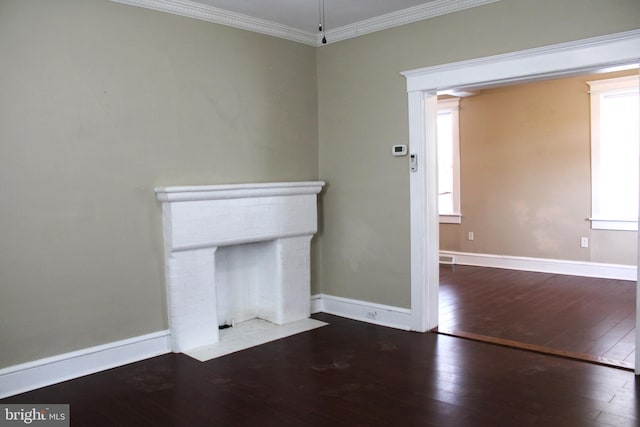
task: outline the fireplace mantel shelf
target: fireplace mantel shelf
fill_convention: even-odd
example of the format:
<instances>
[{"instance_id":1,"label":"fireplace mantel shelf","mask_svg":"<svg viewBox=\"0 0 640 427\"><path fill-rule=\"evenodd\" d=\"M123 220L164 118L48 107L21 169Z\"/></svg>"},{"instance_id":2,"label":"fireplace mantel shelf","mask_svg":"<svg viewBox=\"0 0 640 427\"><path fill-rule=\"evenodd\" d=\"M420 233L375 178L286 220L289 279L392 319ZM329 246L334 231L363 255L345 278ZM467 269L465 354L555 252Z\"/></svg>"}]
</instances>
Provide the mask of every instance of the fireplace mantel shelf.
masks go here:
<instances>
[{"instance_id":1,"label":"fireplace mantel shelf","mask_svg":"<svg viewBox=\"0 0 640 427\"><path fill-rule=\"evenodd\" d=\"M325 183L322 181L306 181L304 182L249 183L245 184L211 185L158 187L155 190L158 200L164 202L196 201L205 200L217 200L243 198L299 195L316 194L320 192Z\"/></svg>"}]
</instances>

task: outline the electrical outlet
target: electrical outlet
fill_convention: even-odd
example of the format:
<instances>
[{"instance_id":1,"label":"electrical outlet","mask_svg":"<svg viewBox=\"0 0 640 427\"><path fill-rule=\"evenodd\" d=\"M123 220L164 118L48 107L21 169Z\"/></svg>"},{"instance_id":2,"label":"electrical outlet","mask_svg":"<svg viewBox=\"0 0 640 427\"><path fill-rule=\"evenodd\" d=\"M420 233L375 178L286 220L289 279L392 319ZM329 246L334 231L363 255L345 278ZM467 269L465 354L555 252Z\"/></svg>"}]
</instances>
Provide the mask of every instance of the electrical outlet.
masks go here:
<instances>
[{"instance_id":1,"label":"electrical outlet","mask_svg":"<svg viewBox=\"0 0 640 427\"><path fill-rule=\"evenodd\" d=\"M473 241L474 239L474 232L470 231L469 233L468 231L468 239L469 241Z\"/></svg>"},{"instance_id":2,"label":"electrical outlet","mask_svg":"<svg viewBox=\"0 0 640 427\"><path fill-rule=\"evenodd\" d=\"M588 237L581 237L580 244L581 248L588 248L589 246L589 241Z\"/></svg>"},{"instance_id":3,"label":"electrical outlet","mask_svg":"<svg viewBox=\"0 0 640 427\"><path fill-rule=\"evenodd\" d=\"M366 317L370 319L376 319L378 313L375 311L367 311L366 313Z\"/></svg>"}]
</instances>

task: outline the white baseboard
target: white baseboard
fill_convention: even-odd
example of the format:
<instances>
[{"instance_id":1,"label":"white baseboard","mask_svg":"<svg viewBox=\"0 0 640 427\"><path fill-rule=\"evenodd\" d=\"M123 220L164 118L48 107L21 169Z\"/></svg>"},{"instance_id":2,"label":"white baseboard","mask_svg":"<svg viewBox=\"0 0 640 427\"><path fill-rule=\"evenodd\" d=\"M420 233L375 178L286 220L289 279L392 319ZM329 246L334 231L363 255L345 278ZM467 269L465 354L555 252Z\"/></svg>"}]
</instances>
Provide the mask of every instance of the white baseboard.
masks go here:
<instances>
[{"instance_id":1,"label":"white baseboard","mask_svg":"<svg viewBox=\"0 0 640 427\"><path fill-rule=\"evenodd\" d=\"M562 260L535 258L469 253L450 251L440 251L440 257L452 257L455 264L529 271L590 277L636 281L638 269L634 266L614 264Z\"/></svg>"},{"instance_id":2,"label":"white baseboard","mask_svg":"<svg viewBox=\"0 0 640 427\"><path fill-rule=\"evenodd\" d=\"M0 369L0 399L65 381L124 365L171 352L170 330L158 332L72 352ZM322 312L379 325L410 331L411 313L408 309L321 294L311 296L311 313Z\"/></svg>"},{"instance_id":3,"label":"white baseboard","mask_svg":"<svg viewBox=\"0 0 640 427\"><path fill-rule=\"evenodd\" d=\"M411 311L408 309L374 303L322 294L312 295L312 313L322 312L369 323L405 330L411 330Z\"/></svg>"},{"instance_id":4,"label":"white baseboard","mask_svg":"<svg viewBox=\"0 0 640 427\"><path fill-rule=\"evenodd\" d=\"M0 369L0 399L65 381L124 365L171 352L170 330L158 332L72 352ZM379 325L410 331L411 313L408 309L321 294L311 296L311 313L322 312Z\"/></svg>"},{"instance_id":5,"label":"white baseboard","mask_svg":"<svg viewBox=\"0 0 640 427\"><path fill-rule=\"evenodd\" d=\"M311 296L311 312L312 314L319 313L323 311L322 308L322 294L316 294Z\"/></svg>"},{"instance_id":6,"label":"white baseboard","mask_svg":"<svg viewBox=\"0 0 640 427\"><path fill-rule=\"evenodd\" d=\"M169 331L167 330L67 353L6 368L0 370L0 398L7 397L57 383L131 363L171 352L170 338Z\"/></svg>"}]
</instances>

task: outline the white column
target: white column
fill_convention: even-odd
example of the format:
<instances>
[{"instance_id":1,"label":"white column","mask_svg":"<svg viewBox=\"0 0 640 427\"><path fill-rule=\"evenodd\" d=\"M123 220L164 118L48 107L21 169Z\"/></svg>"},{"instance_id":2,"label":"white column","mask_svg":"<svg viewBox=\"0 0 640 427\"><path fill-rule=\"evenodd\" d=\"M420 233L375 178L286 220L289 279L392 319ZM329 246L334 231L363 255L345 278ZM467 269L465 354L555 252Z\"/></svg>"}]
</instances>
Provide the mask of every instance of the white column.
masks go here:
<instances>
[{"instance_id":1,"label":"white column","mask_svg":"<svg viewBox=\"0 0 640 427\"><path fill-rule=\"evenodd\" d=\"M294 237L277 239L272 242L268 266L257 287L257 316L261 318L280 325L286 323L310 317L310 243L312 235Z\"/></svg>"},{"instance_id":2,"label":"white column","mask_svg":"<svg viewBox=\"0 0 640 427\"><path fill-rule=\"evenodd\" d=\"M180 352L219 341L215 277L215 254L217 247L211 248L172 252L168 258L167 272L169 285L167 290L168 298L169 325L171 330L172 348L174 352Z\"/></svg>"},{"instance_id":3,"label":"white column","mask_svg":"<svg viewBox=\"0 0 640 427\"><path fill-rule=\"evenodd\" d=\"M306 235L297 237L278 239L276 243L276 258L277 274L281 288L279 294L279 324L291 322L310 317L310 242L313 235Z\"/></svg>"}]
</instances>

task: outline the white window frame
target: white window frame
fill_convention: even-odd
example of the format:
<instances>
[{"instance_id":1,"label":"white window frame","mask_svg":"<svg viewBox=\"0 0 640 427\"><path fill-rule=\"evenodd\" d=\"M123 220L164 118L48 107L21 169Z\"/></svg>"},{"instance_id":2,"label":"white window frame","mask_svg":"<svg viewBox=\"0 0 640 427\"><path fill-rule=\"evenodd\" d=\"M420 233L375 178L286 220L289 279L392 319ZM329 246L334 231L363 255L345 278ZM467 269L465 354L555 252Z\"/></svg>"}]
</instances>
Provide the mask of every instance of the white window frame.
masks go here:
<instances>
[{"instance_id":1,"label":"white window frame","mask_svg":"<svg viewBox=\"0 0 640 427\"><path fill-rule=\"evenodd\" d=\"M446 111L451 113L453 127L452 131L453 157L453 212L444 214L439 212L439 223L460 224L462 219L461 210L460 183L460 152L459 129L459 110L460 98L448 98L446 99L438 100L437 105L438 112Z\"/></svg>"},{"instance_id":2,"label":"white window frame","mask_svg":"<svg viewBox=\"0 0 640 427\"><path fill-rule=\"evenodd\" d=\"M599 199L600 186L598 185L600 178L600 148L601 144L600 135L600 110L601 99L603 95L629 93L638 92L639 79L638 75L633 75L622 77L598 80L586 82L590 88L591 118L591 195L592 203L590 220L592 229L638 231L638 218L605 218L597 216Z\"/></svg>"}]
</instances>

